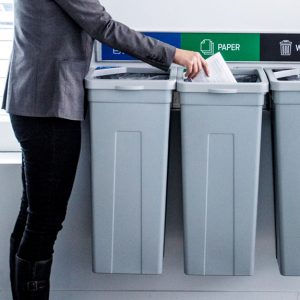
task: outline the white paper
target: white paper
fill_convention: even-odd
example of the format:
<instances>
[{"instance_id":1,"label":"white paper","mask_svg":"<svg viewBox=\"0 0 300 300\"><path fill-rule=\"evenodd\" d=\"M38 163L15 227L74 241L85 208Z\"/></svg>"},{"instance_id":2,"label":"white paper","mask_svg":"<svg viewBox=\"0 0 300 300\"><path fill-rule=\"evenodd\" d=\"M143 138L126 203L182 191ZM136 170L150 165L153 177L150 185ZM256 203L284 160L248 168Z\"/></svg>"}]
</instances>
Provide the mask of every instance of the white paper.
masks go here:
<instances>
[{"instance_id":1,"label":"white paper","mask_svg":"<svg viewBox=\"0 0 300 300\"><path fill-rule=\"evenodd\" d=\"M95 69L93 72L93 77L103 76L108 75L120 74L121 73L126 73L127 70L126 67L113 66L111 67L104 67L100 69Z\"/></svg>"},{"instance_id":2,"label":"white paper","mask_svg":"<svg viewBox=\"0 0 300 300\"><path fill-rule=\"evenodd\" d=\"M292 70L288 70L278 71L273 73L275 78L278 79L285 77L294 76L299 76L300 74L300 69L290 69Z\"/></svg>"},{"instance_id":3,"label":"white paper","mask_svg":"<svg viewBox=\"0 0 300 300\"><path fill-rule=\"evenodd\" d=\"M225 83L235 83L237 82L232 73L230 69L222 56L220 52L218 52L206 60L208 64L209 72L210 76L208 78L206 75L203 69L193 80L193 82L204 82Z\"/></svg>"}]
</instances>

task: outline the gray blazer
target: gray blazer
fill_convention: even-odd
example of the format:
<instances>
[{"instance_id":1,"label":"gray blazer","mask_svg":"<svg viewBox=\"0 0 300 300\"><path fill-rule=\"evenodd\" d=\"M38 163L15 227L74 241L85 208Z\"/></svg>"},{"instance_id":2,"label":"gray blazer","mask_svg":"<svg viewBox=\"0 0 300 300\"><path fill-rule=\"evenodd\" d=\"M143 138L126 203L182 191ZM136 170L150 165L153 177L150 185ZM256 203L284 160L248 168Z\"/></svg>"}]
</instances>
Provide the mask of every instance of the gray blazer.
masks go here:
<instances>
[{"instance_id":1,"label":"gray blazer","mask_svg":"<svg viewBox=\"0 0 300 300\"><path fill-rule=\"evenodd\" d=\"M114 21L97 0L15 0L15 31L13 48L2 108L6 109L9 113L26 116L47 117L59 117L74 120L84 120L84 78L88 70L92 52L92 47L94 39L134 56L141 60L166 71L172 62L175 51L174 47L139 33L118 22Z\"/></svg>"}]
</instances>

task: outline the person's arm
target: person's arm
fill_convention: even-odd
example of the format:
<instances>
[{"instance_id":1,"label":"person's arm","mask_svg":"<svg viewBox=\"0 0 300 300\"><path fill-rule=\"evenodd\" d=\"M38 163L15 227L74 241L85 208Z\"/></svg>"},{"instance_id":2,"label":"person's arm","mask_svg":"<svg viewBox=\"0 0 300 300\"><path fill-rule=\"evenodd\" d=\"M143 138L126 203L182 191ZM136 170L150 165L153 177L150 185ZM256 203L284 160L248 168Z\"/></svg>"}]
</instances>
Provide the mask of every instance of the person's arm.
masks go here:
<instances>
[{"instance_id":1,"label":"person's arm","mask_svg":"<svg viewBox=\"0 0 300 300\"><path fill-rule=\"evenodd\" d=\"M208 76L209 74L208 68L206 62L198 52L190 51L176 48L170 45L144 35L131 29L127 26L119 22L113 20L111 16L106 11L104 7L100 4L98 0L54 0L71 18L91 36L97 40L121 51L130 54L143 61L164 70L168 70L169 66L174 62L187 68L186 76L193 78L203 69Z\"/></svg>"},{"instance_id":2,"label":"person's arm","mask_svg":"<svg viewBox=\"0 0 300 300\"><path fill-rule=\"evenodd\" d=\"M113 20L111 16L106 11L104 7L100 4L98 0L55 0L56 3L84 30L92 37L97 40L121 51L127 53L160 69L167 70L173 61L174 59L176 48L170 45L144 35L131 29L127 26L119 22Z\"/></svg>"}]
</instances>

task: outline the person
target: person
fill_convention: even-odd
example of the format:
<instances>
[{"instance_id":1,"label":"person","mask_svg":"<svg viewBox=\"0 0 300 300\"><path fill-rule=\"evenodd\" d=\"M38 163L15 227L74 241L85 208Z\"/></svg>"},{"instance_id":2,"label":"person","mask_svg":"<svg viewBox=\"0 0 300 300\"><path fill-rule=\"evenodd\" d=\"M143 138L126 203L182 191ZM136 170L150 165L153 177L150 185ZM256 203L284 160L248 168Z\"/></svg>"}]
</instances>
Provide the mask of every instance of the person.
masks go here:
<instances>
[{"instance_id":1,"label":"person","mask_svg":"<svg viewBox=\"0 0 300 300\"><path fill-rule=\"evenodd\" d=\"M10 240L10 277L13 300L49 300L50 275L56 238L66 216L67 206L73 184L80 152L81 136L81 122L84 118L86 110L83 80L89 68L94 40L97 40L163 70L168 70L172 62L176 63L187 68L186 76L193 78L203 69L208 76L207 63L199 53L176 48L170 45L144 35L131 29L125 25L112 19L98 0L15 0L15 32L12 52L2 107L9 113L14 132L22 150L22 174L23 192L20 209Z\"/></svg>"}]
</instances>

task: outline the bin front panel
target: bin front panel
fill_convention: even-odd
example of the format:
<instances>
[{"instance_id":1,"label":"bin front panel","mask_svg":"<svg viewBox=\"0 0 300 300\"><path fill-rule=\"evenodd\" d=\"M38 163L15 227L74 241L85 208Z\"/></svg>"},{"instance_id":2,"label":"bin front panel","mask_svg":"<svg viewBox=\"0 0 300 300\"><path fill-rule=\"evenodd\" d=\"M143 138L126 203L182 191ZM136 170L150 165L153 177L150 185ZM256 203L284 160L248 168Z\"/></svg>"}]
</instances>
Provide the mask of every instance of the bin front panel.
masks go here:
<instances>
[{"instance_id":1,"label":"bin front panel","mask_svg":"<svg viewBox=\"0 0 300 300\"><path fill-rule=\"evenodd\" d=\"M262 106L210 106L182 105L182 136L184 216L185 248L185 270L188 274L211 275L248 275L253 274L255 241L256 217L261 127Z\"/></svg>"},{"instance_id":2,"label":"bin front panel","mask_svg":"<svg viewBox=\"0 0 300 300\"><path fill-rule=\"evenodd\" d=\"M300 258L299 254L300 248L300 219L299 215L300 211L300 170L300 134L300 122L299 118L300 114L300 105L281 105L275 104L273 112L275 115L274 121L275 155L275 184L277 213L278 241L278 259L282 275L289 275L300 276ZM281 97L290 96L290 93L278 92L274 97Z\"/></svg>"},{"instance_id":3,"label":"bin front panel","mask_svg":"<svg viewBox=\"0 0 300 300\"><path fill-rule=\"evenodd\" d=\"M108 103L122 103L126 104L131 103L157 104L171 103L172 97L172 91L168 90L156 91L150 90L146 90L142 91L143 95L141 98L140 92L135 91L137 92L118 90L103 90L97 89L99 90L88 90L88 96L90 102L103 103L103 102Z\"/></svg>"},{"instance_id":4,"label":"bin front panel","mask_svg":"<svg viewBox=\"0 0 300 300\"><path fill-rule=\"evenodd\" d=\"M265 101L265 97L264 94L253 94L249 93L241 94L242 93L227 94L203 93L180 93L180 100L182 105L192 105L199 106L197 105L214 106L253 106L257 107L263 105Z\"/></svg>"},{"instance_id":5,"label":"bin front panel","mask_svg":"<svg viewBox=\"0 0 300 300\"><path fill-rule=\"evenodd\" d=\"M125 262L129 262L133 264L124 265L126 269L134 269L139 267L142 257L141 253L142 245L142 241L140 237L142 236L142 226L141 217L142 213L141 192L142 171L141 152L142 133L138 131L116 131L114 141L114 175L113 198L112 209L114 210L112 214L114 230L113 246L114 265L118 268L122 268ZM129 259L131 256L135 258L135 262Z\"/></svg>"},{"instance_id":6,"label":"bin front panel","mask_svg":"<svg viewBox=\"0 0 300 300\"><path fill-rule=\"evenodd\" d=\"M300 84L299 87L299 92L291 91L284 91L286 92L278 91L272 91L274 103L277 105L293 105L296 107L300 102Z\"/></svg>"},{"instance_id":7,"label":"bin front panel","mask_svg":"<svg viewBox=\"0 0 300 300\"><path fill-rule=\"evenodd\" d=\"M207 135L206 145L207 147L207 167L206 209L206 273L221 272L232 273L234 261L234 225L232 222L234 215L232 207L235 204L232 202L234 182L234 134L220 133L212 133Z\"/></svg>"},{"instance_id":8,"label":"bin front panel","mask_svg":"<svg viewBox=\"0 0 300 300\"><path fill-rule=\"evenodd\" d=\"M100 103L90 103L91 123L92 185L93 204L94 271L102 273L118 273L157 274L162 272L166 186L168 146L168 139L170 104Z\"/></svg>"}]
</instances>

